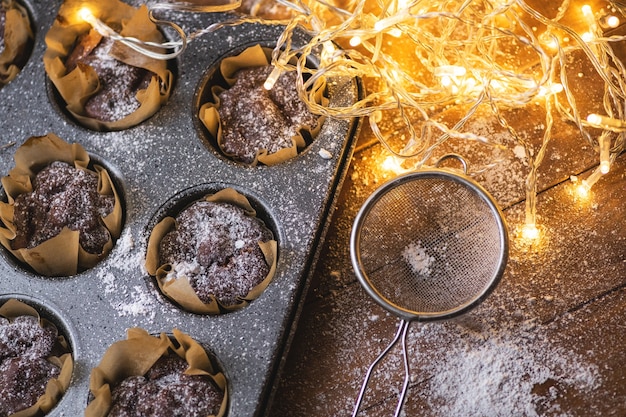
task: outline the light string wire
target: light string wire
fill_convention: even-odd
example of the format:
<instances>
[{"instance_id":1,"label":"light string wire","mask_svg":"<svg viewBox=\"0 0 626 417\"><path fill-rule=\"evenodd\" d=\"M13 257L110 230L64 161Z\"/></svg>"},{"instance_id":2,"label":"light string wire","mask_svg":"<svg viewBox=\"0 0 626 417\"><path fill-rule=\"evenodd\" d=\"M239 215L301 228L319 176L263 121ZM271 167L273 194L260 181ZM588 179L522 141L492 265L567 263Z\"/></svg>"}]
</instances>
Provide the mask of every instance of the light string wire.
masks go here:
<instances>
[{"instance_id":1,"label":"light string wire","mask_svg":"<svg viewBox=\"0 0 626 417\"><path fill-rule=\"evenodd\" d=\"M160 27L172 28L179 40L159 42L144 41L134 37L122 36L95 16L87 5L79 10L79 18L87 22L103 36L108 37L149 58L160 60L168 60L176 58L184 52L188 43L192 40L217 29L217 27L210 27L192 34L187 34L176 22L157 18L154 13L163 11L194 13L214 13L234 10L241 6L241 0L235 0L223 4L209 5L199 5L187 3L155 3L150 5L148 9L148 16L151 22Z\"/></svg>"},{"instance_id":2,"label":"light string wire","mask_svg":"<svg viewBox=\"0 0 626 417\"><path fill-rule=\"evenodd\" d=\"M524 147L530 167L526 182L526 224L534 226L536 221L537 176L552 137L555 113L565 117L577 125L583 139L597 148L608 145L608 160L601 162L610 165L624 149L624 134L626 127L624 116L625 73L623 64L615 55L609 43L622 41L625 37L604 38L595 24L590 27L592 38L586 40L575 30L560 22L571 3L564 0L557 17L549 19L520 0L497 4L466 0L454 12L410 12L420 1L412 2L389 16L381 15L369 20L378 23L379 27L395 27L405 36L415 41L415 56L421 57L425 68L435 75L440 68L465 68L478 83L472 84L473 90L457 88L449 95L436 87L421 84L403 71L397 62L381 50L380 34L376 26L356 29L352 28L327 39L359 37L360 45L372 55L366 57L351 50L320 70L327 76L337 75L333 70L349 68L348 74L364 77L373 76L380 78L383 86L381 95L371 95L358 104L373 104L336 114L326 109L315 109L335 117L367 116L373 133L393 155L406 159L417 159L412 168L418 167L426 162L434 150L451 137L490 143L490 139L461 132L461 128L481 103L488 103L500 124ZM595 124L582 119L574 95L570 89L566 70L568 55L577 50L582 50L597 74L604 83L604 99L602 104L607 116L599 116ZM514 130L500 112L499 106L520 107L538 99L542 101L545 109L544 133L539 148L535 149ZM507 68L497 63L500 46L505 41L512 41L535 52L539 62L531 73L515 68ZM411 135L404 149L395 151L379 127L383 112L389 110L400 111ZM429 108L436 104L462 102L472 104L466 115L450 128L429 118ZM569 47L556 41L557 53L551 53L533 33L535 29L526 24L527 16L546 26L546 33L554 40L559 39L552 32L563 34L571 39ZM413 123L404 116L408 108L417 109L424 119L422 130L413 129ZM566 102L560 99L558 94L540 94L541 90L556 84L559 80ZM470 3L481 6L486 13L466 17ZM444 10L454 2L429 2L431 9ZM398 80L408 79L419 92L403 89ZM515 23L505 27L498 26L497 19L504 17ZM391 1L381 8L388 12L399 3ZM362 66L343 62L337 63L341 59L361 62ZM436 21L434 25L419 25L426 20ZM364 24L369 19L350 19ZM433 139L433 128L441 134ZM362 74L354 73L360 68L366 68ZM601 129L600 134L596 131L590 132L589 128ZM509 28L521 29L520 35ZM496 87L505 84L506 88L500 89Z\"/></svg>"},{"instance_id":3,"label":"light string wire","mask_svg":"<svg viewBox=\"0 0 626 417\"><path fill-rule=\"evenodd\" d=\"M611 46L626 40L626 36L604 34L599 22L621 15L626 7L619 1L590 0L595 9L575 1L564 0L549 7L557 13L550 19L521 0L376 0L334 0L344 4L337 5L325 0L275 0L279 5L292 10L292 19L280 21L269 21L259 17L242 15L187 34L175 23L154 18L153 12L210 12L232 10L240 6L242 1L207 7L176 3L150 5L150 16L157 24L171 26L182 40L158 45L141 42L111 34L116 40L129 42L138 52L168 60L182 53L189 41L225 27L250 23L281 24L285 27L272 52L273 80L286 70L300 73L298 88L301 97L314 113L341 119L367 118L372 132L382 145L408 169L417 169L426 163L436 150L451 138L503 148L503 144L464 129L480 108L487 106L500 126L508 132L515 142L523 146L530 170L526 179L526 225L536 225L537 178L553 134L552 129L557 115L577 125L583 144L597 148L602 162L585 183L590 188L604 174L624 148L626 129L626 69ZM568 58L580 50L603 85L602 114L582 114L571 86L578 81L570 79ZM372 86L359 101L347 106L327 106L316 101L313 92L328 79L351 79L356 77L369 80ZM545 112L541 142L537 149L508 122L505 110L524 107L532 103L540 103ZM435 118L451 106L466 109L458 120L445 123ZM311 35L308 43L296 46L292 39L296 29L303 29ZM386 133L384 128L390 120L400 121L403 127L392 134ZM496 159L473 172L484 172L502 161ZM319 65L315 68L307 67L307 57L319 57ZM154 48L158 47L175 50L168 53L155 53ZM415 63L407 65L403 56L408 54ZM406 131L406 137L396 137Z\"/></svg>"}]
</instances>

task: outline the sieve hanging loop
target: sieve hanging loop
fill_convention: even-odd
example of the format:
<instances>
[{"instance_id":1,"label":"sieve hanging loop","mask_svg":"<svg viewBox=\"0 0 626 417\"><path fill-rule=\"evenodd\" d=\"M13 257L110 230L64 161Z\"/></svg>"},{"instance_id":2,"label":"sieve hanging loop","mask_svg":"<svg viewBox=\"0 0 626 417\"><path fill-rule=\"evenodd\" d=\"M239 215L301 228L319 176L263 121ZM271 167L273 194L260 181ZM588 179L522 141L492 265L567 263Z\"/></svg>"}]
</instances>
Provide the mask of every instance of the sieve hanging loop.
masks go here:
<instances>
[{"instance_id":1,"label":"sieve hanging loop","mask_svg":"<svg viewBox=\"0 0 626 417\"><path fill-rule=\"evenodd\" d=\"M450 159L455 159L460 162L463 168L463 172L466 176L468 173L468 167L467 163L463 157L462 156L458 154L451 153L443 156L438 160L437 160L435 164L435 168L439 168L442 162L443 162Z\"/></svg>"},{"instance_id":2,"label":"sieve hanging loop","mask_svg":"<svg viewBox=\"0 0 626 417\"><path fill-rule=\"evenodd\" d=\"M373 192L361 208L355 219L350 238L350 256L357 278L365 290L378 304L401 319L397 334L386 349L372 362L366 373L352 416L357 415L373 370L401 339L405 376L394 416L399 416L407 393L410 378L406 338L410 322L443 320L467 312L484 300L497 284L503 274L508 256L508 235L502 214L491 196L477 183L467 177L467 165L461 156L450 154L440 158L435 168L409 173L388 181ZM451 158L459 160L463 166L463 175L446 169L438 168L441 162Z\"/></svg>"}]
</instances>

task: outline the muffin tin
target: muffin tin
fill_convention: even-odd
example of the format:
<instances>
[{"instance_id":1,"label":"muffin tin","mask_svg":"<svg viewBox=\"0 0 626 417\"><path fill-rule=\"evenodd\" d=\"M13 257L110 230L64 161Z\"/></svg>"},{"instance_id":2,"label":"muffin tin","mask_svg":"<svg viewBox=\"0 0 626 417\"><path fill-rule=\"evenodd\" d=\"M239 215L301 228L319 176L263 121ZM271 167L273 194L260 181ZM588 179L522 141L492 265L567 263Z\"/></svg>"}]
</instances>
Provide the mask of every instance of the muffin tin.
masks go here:
<instances>
[{"instance_id":1,"label":"muffin tin","mask_svg":"<svg viewBox=\"0 0 626 417\"><path fill-rule=\"evenodd\" d=\"M157 114L136 127L116 132L97 132L81 127L65 113L43 68L44 37L62 3L58 0L23 0L32 15L36 40L30 59L16 79L0 90L0 119L3 132L0 142L0 170L4 176L14 166L13 153L27 138L53 132L67 142L78 142L89 152L93 160L108 169L124 201L125 213L122 233L110 255L93 268L72 277L45 278L22 266L4 249L0 257L0 303L15 297L34 306L66 335L73 350L75 365L70 388L48 416L82 416L88 400L89 373L113 342L125 339L127 328L140 327L154 334L179 329L201 343L214 358L228 379L229 416L258 416L266 410L293 331L336 196L344 178L360 125L358 120L327 119L315 140L295 158L275 166L247 167L227 159L207 143L197 118L198 92L213 67L222 59L256 43L271 47L282 32L283 26L252 23L222 28L190 43L187 50L174 62L176 79L170 100ZM143 267L147 240L151 229L163 216L171 214L189 201L226 187L232 187L247 197L278 240L278 262L274 279L260 297L241 310L216 316L203 316L184 311L163 296ZM338 77L328 81L328 95L332 106L349 106L361 97L360 80ZM229 14L171 14L171 18L189 30L198 29L234 17ZM293 40L295 45L307 42L307 34L297 31Z\"/></svg>"}]
</instances>

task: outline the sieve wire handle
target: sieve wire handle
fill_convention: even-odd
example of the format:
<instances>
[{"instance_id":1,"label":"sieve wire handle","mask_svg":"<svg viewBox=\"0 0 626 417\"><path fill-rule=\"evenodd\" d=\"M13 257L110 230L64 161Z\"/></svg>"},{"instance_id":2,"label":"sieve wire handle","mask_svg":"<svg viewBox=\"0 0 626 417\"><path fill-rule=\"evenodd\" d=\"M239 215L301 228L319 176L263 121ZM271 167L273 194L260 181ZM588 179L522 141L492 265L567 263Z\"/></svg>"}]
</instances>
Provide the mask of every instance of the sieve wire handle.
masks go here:
<instances>
[{"instance_id":1,"label":"sieve wire handle","mask_svg":"<svg viewBox=\"0 0 626 417\"><path fill-rule=\"evenodd\" d=\"M406 342L406 335L411 321L404 320L403 319L398 327L398 330L394 338L389 344L370 365L367 371L353 411L352 417L356 417L358 414L360 406L364 397L365 392L372 373L374 369L378 364L397 343L402 338L402 351L405 370L405 376L402 389L395 412L394 417L398 417L405 399L410 379L410 373Z\"/></svg>"}]
</instances>

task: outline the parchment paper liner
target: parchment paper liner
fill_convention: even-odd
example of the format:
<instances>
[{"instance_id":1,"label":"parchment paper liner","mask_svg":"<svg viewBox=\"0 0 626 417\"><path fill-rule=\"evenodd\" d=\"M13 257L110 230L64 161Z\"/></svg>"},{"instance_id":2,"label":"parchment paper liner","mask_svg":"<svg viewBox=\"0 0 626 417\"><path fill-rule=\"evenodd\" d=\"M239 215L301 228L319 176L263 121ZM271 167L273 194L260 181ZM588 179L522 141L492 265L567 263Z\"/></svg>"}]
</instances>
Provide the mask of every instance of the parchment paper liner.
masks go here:
<instances>
[{"instance_id":1,"label":"parchment paper liner","mask_svg":"<svg viewBox=\"0 0 626 417\"><path fill-rule=\"evenodd\" d=\"M40 416L47 413L56 406L59 400L69 387L73 369L73 361L69 346L63 335L58 332L56 350L60 352L53 351L53 353L60 356L51 356L45 359L49 362L59 367L60 371L59 376L48 381L44 394L30 407L8 416L11 417L29 417ZM15 299L9 299L0 308L0 316L12 321L17 317L26 315L36 317L39 321L42 328L48 326L56 327L54 324L41 317L37 311L30 306Z\"/></svg>"},{"instance_id":2,"label":"parchment paper liner","mask_svg":"<svg viewBox=\"0 0 626 417\"><path fill-rule=\"evenodd\" d=\"M274 239L266 242L259 242L259 246L264 255L266 262L270 267L270 271L264 280L251 289L249 293L234 305L224 305L213 295L209 303L204 303L197 295L191 286L187 277L166 281L166 277L172 268L171 264L160 265L159 260L159 246L161 241L166 234L177 227L175 217L166 217L155 226L149 238L145 266L148 273L156 278L157 283L163 294L180 305L186 310L198 314L219 314L225 311L233 311L245 307L265 290L271 281L275 273L277 257L277 243ZM230 188L226 188L214 194L205 196L204 201L227 203L235 205L243 209L250 217L255 217L256 213L245 196Z\"/></svg>"},{"instance_id":3,"label":"parchment paper liner","mask_svg":"<svg viewBox=\"0 0 626 417\"><path fill-rule=\"evenodd\" d=\"M157 74L150 83L147 89L137 91L136 98L142 105L132 113L117 121L107 122L86 116L84 106L88 99L99 90L99 81L94 69L85 65L79 65L68 74L64 61L73 49L76 41L80 35L90 30L91 26L78 18L78 10L87 4L94 15L111 27L121 27L120 35L134 37L144 41L163 42L163 37L154 23L149 20L147 7L143 4L138 10L118 0L100 0L87 3L83 0L70 0L64 2L55 21L45 37L47 48L43 58L46 72L66 103L66 108L82 125L95 130L121 130L138 124L153 115L169 98L173 81L173 74L168 69L165 61L148 58L116 42L110 54L122 62L130 65L143 68Z\"/></svg>"},{"instance_id":4,"label":"parchment paper liner","mask_svg":"<svg viewBox=\"0 0 626 417\"><path fill-rule=\"evenodd\" d=\"M0 88L8 83L16 77L26 60L28 54L26 49L28 49L34 40L34 35L31 28L30 18L26 9L14 0L2 0L2 4L6 11L4 42L5 44L4 49L0 55Z\"/></svg>"},{"instance_id":5,"label":"parchment paper liner","mask_svg":"<svg viewBox=\"0 0 626 417\"><path fill-rule=\"evenodd\" d=\"M127 331L127 340L118 341L111 345L104 354L98 366L92 370L90 378L90 390L94 397L85 410L85 417L106 417L111 405L111 387L119 383L127 377L145 375L158 359L165 355L176 354L187 361L189 367L184 373L191 375L207 375L225 393L220 410L216 417L221 417L225 415L228 402L227 382L224 374L215 370L204 348L189 336L173 328L173 337L177 343L173 341L165 333L161 333L159 337L152 336L145 330L138 328L132 328Z\"/></svg>"},{"instance_id":6,"label":"parchment paper liner","mask_svg":"<svg viewBox=\"0 0 626 417\"><path fill-rule=\"evenodd\" d=\"M271 49L263 48L259 44L246 49L238 55L224 58L220 63L217 70L225 81L224 85L217 84L210 86L211 96L211 101L202 104L199 111L199 118L217 143L222 153L233 160L238 160L235 156L226 152L222 145L222 129L218 111L220 104L219 94L228 89L236 83L235 73L242 68L265 66L271 64ZM258 150L255 159L249 165L254 166L260 163L267 165L275 165L295 157L307 144L302 132L314 139L324 123L324 117L319 116L316 127L302 126L298 129L298 134L292 137L292 146L271 154L265 149ZM314 94L316 103L326 103L327 99L324 95L325 83L320 83ZM212 79L220 78L214 75Z\"/></svg>"},{"instance_id":7,"label":"parchment paper liner","mask_svg":"<svg viewBox=\"0 0 626 417\"><path fill-rule=\"evenodd\" d=\"M90 157L82 146L75 143L70 145L52 133L45 136L31 137L14 154L15 166L1 181L8 198L8 202L0 202L0 220L4 223L0 225L0 243L20 261L29 265L39 274L47 276L70 276L92 267L107 255L113 246L113 242L121 233L123 212L120 198L106 169L94 164L93 169L89 168ZM14 224L14 202L18 195L33 191L32 181L40 170L54 161L64 161L79 169L94 172L98 175L98 193L105 195L112 195L116 198L113 211L102 219L111 236L100 254L87 253L79 244L79 232L65 228L56 236L33 248L12 249L11 241L16 237L16 228Z\"/></svg>"}]
</instances>

